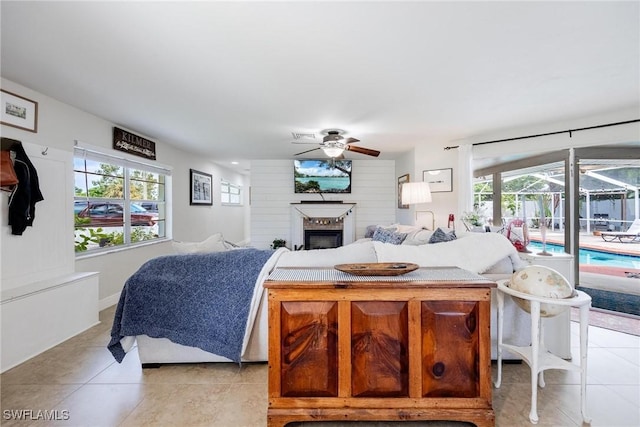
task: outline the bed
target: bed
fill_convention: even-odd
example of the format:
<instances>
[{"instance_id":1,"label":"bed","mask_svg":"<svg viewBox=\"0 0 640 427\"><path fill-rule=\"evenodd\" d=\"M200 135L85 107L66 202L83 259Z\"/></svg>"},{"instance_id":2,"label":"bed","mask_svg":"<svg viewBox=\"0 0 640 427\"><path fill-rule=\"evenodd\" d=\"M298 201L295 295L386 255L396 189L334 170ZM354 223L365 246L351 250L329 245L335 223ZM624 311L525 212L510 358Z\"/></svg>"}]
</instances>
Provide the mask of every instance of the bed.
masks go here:
<instances>
[{"instance_id":1,"label":"bed","mask_svg":"<svg viewBox=\"0 0 640 427\"><path fill-rule=\"evenodd\" d=\"M126 281L117 306L108 347L115 359L120 363L137 342L142 364L224 361L236 362L258 360L266 360L266 355L260 353L265 346L256 324L261 325L265 315L262 299L265 294L261 284L274 266L279 254L285 250L234 249L220 252L182 254L162 256L148 261ZM249 342L255 328L256 338ZM161 350L153 348L157 343Z\"/></svg>"},{"instance_id":2,"label":"bed","mask_svg":"<svg viewBox=\"0 0 640 427\"><path fill-rule=\"evenodd\" d=\"M454 241L416 246L410 245L395 245L364 239L340 248L302 251L291 251L285 248L275 250L237 249L211 253L194 253L164 256L149 261L127 280L119 300L113 325L109 349L119 363L136 344L142 367L155 367L165 363L240 362L259 362L268 360L267 329L267 294L262 285L271 271L278 267L329 267L341 263L386 262L415 262L422 266L456 265L495 280L508 277L521 265L516 251L506 238L496 233L468 233ZM508 301L505 310L506 325L505 338L518 344L529 335L529 322L525 314ZM232 294L232 300L226 301L219 299L227 293ZM495 323L495 310L492 302L492 324Z\"/></svg>"}]
</instances>

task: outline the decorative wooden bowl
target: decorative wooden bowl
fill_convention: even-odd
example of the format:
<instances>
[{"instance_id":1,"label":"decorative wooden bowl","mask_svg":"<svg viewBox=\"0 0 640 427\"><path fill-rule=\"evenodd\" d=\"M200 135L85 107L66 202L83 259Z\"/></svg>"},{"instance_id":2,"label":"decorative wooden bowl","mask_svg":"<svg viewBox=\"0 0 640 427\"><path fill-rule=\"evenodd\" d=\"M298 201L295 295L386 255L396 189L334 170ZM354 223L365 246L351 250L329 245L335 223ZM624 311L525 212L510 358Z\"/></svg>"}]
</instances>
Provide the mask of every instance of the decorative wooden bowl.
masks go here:
<instances>
[{"instance_id":1,"label":"decorative wooden bowl","mask_svg":"<svg viewBox=\"0 0 640 427\"><path fill-rule=\"evenodd\" d=\"M378 276L393 276L405 274L419 268L418 264L397 262L398 263L364 263L342 264L335 265L334 268L340 271L355 275Z\"/></svg>"}]
</instances>

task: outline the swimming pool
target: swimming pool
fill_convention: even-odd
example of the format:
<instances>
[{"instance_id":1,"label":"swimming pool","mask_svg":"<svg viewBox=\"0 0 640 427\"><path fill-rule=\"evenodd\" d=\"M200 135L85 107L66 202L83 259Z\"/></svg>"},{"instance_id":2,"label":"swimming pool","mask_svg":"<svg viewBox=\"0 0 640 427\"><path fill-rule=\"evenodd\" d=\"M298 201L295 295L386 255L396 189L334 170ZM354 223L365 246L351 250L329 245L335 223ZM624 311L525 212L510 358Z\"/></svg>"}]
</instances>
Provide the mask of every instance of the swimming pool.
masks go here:
<instances>
[{"instance_id":1,"label":"swimming pool","mask_svg":"<svg viewBox=\"0 0 640 427\"><path fill-rule=\"evenodd\" d=\"M579 264L601 266L640 269L640 257L605 252L581 248L579 251ZM562 246L553 244L546 243L546 251L553 253L563 253L564 249ZM533 241L526 247L534 253L542 251L542 243Z\"/></svg>"}]
</instances>

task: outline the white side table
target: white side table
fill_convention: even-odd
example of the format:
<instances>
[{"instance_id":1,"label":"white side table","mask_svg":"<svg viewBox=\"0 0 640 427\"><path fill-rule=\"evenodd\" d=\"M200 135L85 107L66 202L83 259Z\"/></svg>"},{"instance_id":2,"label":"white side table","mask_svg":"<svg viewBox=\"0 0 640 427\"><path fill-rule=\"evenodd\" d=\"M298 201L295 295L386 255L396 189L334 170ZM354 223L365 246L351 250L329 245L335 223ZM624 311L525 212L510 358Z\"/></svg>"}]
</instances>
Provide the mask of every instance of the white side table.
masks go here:
<instances>
[{"instance_id":1,"label":"white side table","mask_svg":"<svg viewBox=\"0 0 640 427\"><path fill-rule=\"evenodd\" d=\"M547 349L555 355L567 360L571 358L570 309L556 316L548 318L543 318L542 322L548 332L545 337L545 344ZM541 255L535 253L520 253L520 258L529 265L539 265L554 269L559 273L575 288L575 282L573 276L573 256L566 253L554 253L550 255Z\"/></svg>"},{"instance_id":2,"label":"white side table","mask_svg":"<svg viewBox=\"0 0 640 427\"><path fill-rule=\"evenodd\" d=\"M497 297L498 307L498 338L497 359L498 373L495 387L500 388L502 377L502 350L507 349L520 355L529 366L531 370L531 408L529 417L532 424L537 424L538 420L537 409L537 385L544 389L544 370L551 369L559 369L579 371L581 376L581 411L584 423L590 423L591 419L586 414L586 384L587 362L588 332L588 319L591 302L591 296L581 291L574 291L573 297L563 299L547 298L518 292L506 286L507 280L497 281L498 287ZM540 308L542 303L571 307L579 307L580 315L580 364L576 365L561 358L549 352L544 346L544 327L541 323ZM502 343L504 298L505 294L531 301L531 346L522 347Z\"/></svg>"}]
</instances>

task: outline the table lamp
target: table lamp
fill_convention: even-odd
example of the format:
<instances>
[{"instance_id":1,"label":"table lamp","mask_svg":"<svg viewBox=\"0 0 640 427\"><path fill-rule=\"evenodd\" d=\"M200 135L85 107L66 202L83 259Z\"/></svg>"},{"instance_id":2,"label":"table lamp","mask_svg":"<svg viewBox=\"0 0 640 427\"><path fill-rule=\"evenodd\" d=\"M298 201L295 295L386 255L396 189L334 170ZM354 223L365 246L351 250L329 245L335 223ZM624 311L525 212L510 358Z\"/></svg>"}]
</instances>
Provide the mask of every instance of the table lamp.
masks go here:
<instances>
[{"instance_id":1,"label":"table lamp","mask_svg":"<svg viewBox=\"0 0 640 427\"><path fill-rule=\"evenodd\" d=\"M430 203L432 200L430 188L428 182L411 182L402 184L402 192L401 203L404 205L410 205L426 203ZM432 211L416 210L415 212L417 221L419 213L429 213L432 217L432 231L435 230L435 215Z\"/></svg>"}]
</instances>

